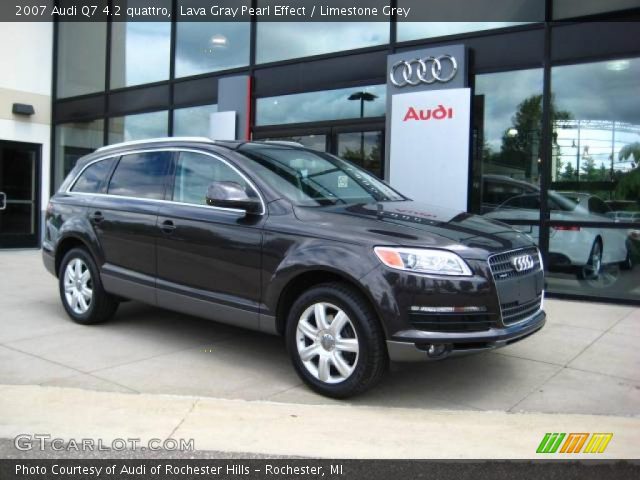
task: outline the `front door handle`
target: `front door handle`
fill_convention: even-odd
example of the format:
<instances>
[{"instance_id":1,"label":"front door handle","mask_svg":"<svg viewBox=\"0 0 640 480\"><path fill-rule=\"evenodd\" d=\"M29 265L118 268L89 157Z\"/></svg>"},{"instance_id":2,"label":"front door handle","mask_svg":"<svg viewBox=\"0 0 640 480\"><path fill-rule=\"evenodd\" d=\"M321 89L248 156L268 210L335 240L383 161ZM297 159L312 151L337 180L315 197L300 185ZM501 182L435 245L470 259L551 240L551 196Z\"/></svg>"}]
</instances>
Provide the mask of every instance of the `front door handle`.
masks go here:
<instances>
[{"instance_id":1,"label":"front door handle","mask_svg":"<svg viewBox=\"0 0 640 480\"><path fill-rule=\"evenodd\" d=\"M90 215L90 219L95 223L99 223L104 220L104 217L100 211L95 211Z\"/></svg>"},{"instance_id":2,"label":"front door handle","mask_svg":"<svg viewBox=\"0 0 640 480\"><path fill-rule=\"evenodd\" d=\"M171 234L175 229L176 227L173 222L172 220L166 220L162 222L160 227L163 232L167 234Z\"/></svg>"},{"instance_id":3,"label":"front door handle","mask_svg":"<svg viewBox=\"0 0 640 480\"><path fill-rule=\"evenodd\" d=\"M6 198L6 193L4 192L0 192L0 210L5 210L7 205Z\"/></svg>"}]
</instances>

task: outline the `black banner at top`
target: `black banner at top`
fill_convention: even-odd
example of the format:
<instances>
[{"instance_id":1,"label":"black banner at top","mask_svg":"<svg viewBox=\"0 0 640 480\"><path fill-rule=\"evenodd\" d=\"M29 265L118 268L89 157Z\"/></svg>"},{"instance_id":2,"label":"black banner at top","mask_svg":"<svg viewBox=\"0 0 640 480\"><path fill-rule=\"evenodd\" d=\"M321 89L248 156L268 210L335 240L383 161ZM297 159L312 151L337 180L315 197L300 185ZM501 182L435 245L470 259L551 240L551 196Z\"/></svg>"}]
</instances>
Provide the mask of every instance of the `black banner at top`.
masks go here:
<instances>
[{"instance_id":1,"label":"black banner at top","mask_svg":"<svg viewBox=\"0 0 640 480\"><path fill-rule=\"evenodd\" d=\"M194 22L247 22L251 21L296 22L387 22L393 19L400 22L507 22L512 23L545 21L545 2L541 0L324 0L1 0L0 5L0 22L36 21L84 22L165 21Z\"/></svg>"}]
</instances>

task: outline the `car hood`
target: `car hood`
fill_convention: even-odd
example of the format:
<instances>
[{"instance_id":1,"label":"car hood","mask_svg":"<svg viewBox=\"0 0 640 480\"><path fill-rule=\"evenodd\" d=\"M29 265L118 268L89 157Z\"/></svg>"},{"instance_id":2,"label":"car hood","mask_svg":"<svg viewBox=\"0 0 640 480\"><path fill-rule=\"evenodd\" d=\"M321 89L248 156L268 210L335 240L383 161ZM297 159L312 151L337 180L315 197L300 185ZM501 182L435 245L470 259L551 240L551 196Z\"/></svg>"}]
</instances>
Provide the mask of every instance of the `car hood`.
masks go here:
<instances>
[{"instance_id":1,"label":"car hood","mask_svg":"<svg viewBox=\"0 0 640 480\"><path fill-rule=\"evenodd\" d=\"M302 221L320 225L331 226L334 234L339 237L350 237L364 242L368 240L380 244L392 244L440 248L444 248L456 251L466 258L485 258L488 254L531 246L535 243L528 235L516 231L509 226L496 220L442 207L411 201L398 201L323 207L295 207L295 214Z\"/></svg>"}]
</instances>

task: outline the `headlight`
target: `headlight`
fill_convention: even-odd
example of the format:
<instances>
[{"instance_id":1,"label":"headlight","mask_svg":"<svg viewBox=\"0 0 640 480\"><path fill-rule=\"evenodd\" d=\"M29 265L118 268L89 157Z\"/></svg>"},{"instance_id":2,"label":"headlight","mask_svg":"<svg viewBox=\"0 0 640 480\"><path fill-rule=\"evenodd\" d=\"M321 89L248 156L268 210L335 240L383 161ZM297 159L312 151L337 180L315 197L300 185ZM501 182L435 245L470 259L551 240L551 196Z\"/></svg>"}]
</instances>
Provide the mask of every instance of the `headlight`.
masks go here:
<instances>
[{"instance_id":1,"label":"headlight","mask_svg":"<svg viewBox=\"0 0 640 480\"><path fill-rule=\"evenodd\" d=\"M472 272L464 260L454 253L449 251L441 250L406 248L386 247L375 247L374 251L379 260L387 266L391 268L418 273L455 276L471 276Z\"/></svg>"}]
</instances>

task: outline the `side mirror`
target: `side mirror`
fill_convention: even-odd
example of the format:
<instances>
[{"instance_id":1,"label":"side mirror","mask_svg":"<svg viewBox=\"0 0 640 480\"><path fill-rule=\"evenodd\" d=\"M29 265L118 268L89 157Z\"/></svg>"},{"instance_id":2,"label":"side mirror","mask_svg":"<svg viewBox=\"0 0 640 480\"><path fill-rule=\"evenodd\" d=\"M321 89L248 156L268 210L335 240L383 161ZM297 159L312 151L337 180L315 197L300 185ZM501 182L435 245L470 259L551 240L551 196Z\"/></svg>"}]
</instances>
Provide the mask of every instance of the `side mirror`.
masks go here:
<instances>
[{"instance_id":1,"label":"side mirror","mask_svg":"<svg viewBox=\"0 0 640 480\"><path fill-rule=\"evenodd\" d=\"M255 197L249 197L244 187L237 182L229 181L214 181L207 187L206 200L207 205L216 207L238 209L243 210L248 214L256 214L261 212L262 206L260 200Z\"/></svg>"}]
</instances>

